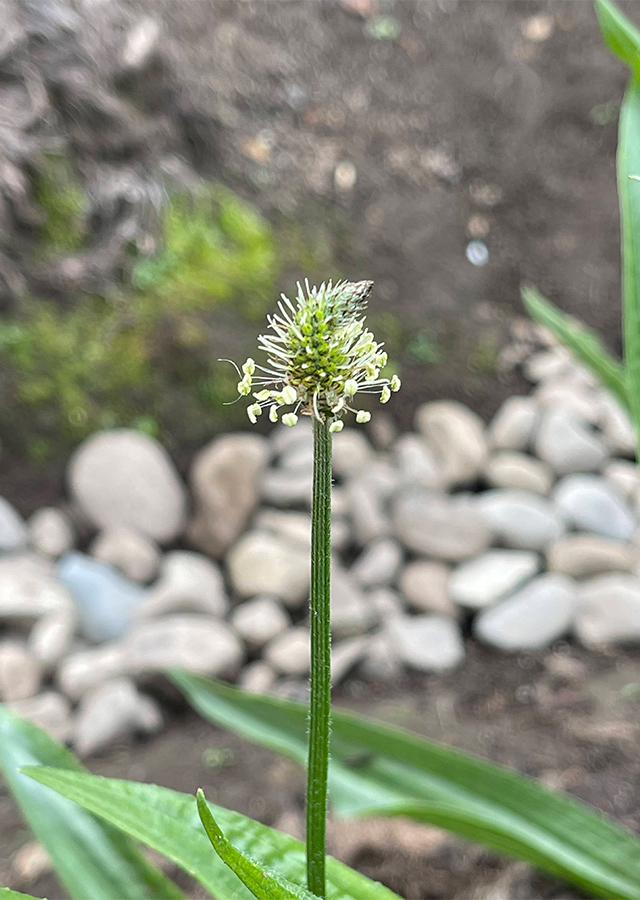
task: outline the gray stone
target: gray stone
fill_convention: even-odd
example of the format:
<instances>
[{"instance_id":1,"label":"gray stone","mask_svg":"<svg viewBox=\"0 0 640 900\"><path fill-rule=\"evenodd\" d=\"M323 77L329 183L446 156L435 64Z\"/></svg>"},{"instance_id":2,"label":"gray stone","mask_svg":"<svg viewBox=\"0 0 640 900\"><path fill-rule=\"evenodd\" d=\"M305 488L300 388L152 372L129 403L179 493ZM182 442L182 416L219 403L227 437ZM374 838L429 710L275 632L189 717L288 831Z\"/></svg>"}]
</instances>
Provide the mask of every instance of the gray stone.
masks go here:
<instances>
[{"instance_id":1,"label":"gray stone","mask_svg":"<svg viewBox=\"0 0 640 900\"><path fill-rule=\"evenodd\" d=\"M75 534L69 518L59 509L52 507L44 507L32 515L28 522L29 533L32 546L41 553L56 558L73 549L75 545Z\"/></svg>"},{"instance_id":2,"label":"gray stone","mask_svg":"<svg viewBox=\"0 0 640 900\"><path fill-rule=\"evenodd\" d=\"M571 357L565 348L557 346L550 350L544 350L533 354L529 357L524 366L524 372L529 381L534 383L546 381L564 376L569 372L571 365Z\"/></svg>"},{"instance_id":3,"label":"gray stone","mask_svg":"<svg viewBox=\"0 0 640 900\"><path fill-rule=\"evenodd\" d=\"M494 417L489 426L487 435L490 446L497 450L512 451L524 451L530 447L539 414L539 410L535 399L529 396L513 396L506 399Z\"/></svg>"},{"instance_id":4,"label":"gray stone","mask_svg":"<svg viewBox=\"0 0 640 900\"><path fill-rule=\"evenodd\" d=\"M298 607L308 595L310 574L309 549L299 542L286 539L267 532L254 531L244 535L232 549L227 560L230 577L234 589L239 596L248 598L262 594L272 595L280 599L289 607Z\"/></svg>"},{"instance_id":5,"label":"gray stone","mask_svg":"<svg viewBox=\"0 0 640 900\"><path fill-rule=\"evenodd\" d=\"M193 462L189 478L195 505L195 516L189 527L189 537L198 548L217 558L222 558L245 529L258 503L261 481L269 453L267 441L262 436L246 434L231 434L217 438L200 451Z\"/></svg>"},{"instance_id":6,"label":"gray stone","mask_svg":"<svg viewBox=\"0 0 640 900\"><path fill-rule=\"evenodd\" d=\"M437 490L445 487L444 479L434 455L423 437L413 434L403 434L396 441L394 447L394 455L402 484L416 484L426 488Z\"/></svg>"},{"instance_id":7,"label":"gray stone","mask_svg":"<svg viewBox=\"0 0 640 900\"><path fill-rule=\"evenodd\" d=\"M288 539L299 542L309 549L311 545L311 517L309 512L289 511L265 508L258 513L254 520L254 528L259 531L269 531ZM350 532L348 524L342 519L335 516L332 518L331 535L333 549L339 550L345 547L349 542Z\"/></svg>"},{"instance_id":8,"label":"gray stone","mask_svg":"<svg viewBox=\"0 0 640 900\"><path fill-rule=\"evenodd\" d=\"M293 447L299 446L313 447L313 431L311 419L303 416L294 428L282 424L278 424L271 433L269 439L273 450L276 455L281 458L290 451Z\"/></svg>"},{"instance_id":9,"label":"gray stone","mask_svg":"<svg viewBox=\"0 0 640 900\"><path fill-rule=\"evenodd\" d=\"M640 639L640 579L628 574L615 574L602 575L584 583L581 588L579 597L580 601L574 627L576 636L581 643L590 647L615 643L638 643Z\"/></svg>"},{"instance_id":10,"label":"gray stone","mask_svg":"<svg viewBox=\"0 0 640 900\"><path fill-rule=\"evenodd\" d=\"M578 579L591 577L608 572L631 572L640 560L640 553L636 547L593 534L568 534L549 547L547 554L547 567L551 571L568 575Z\"/></svg>"},{"instance_id":11,"label":"gray stone","mask_svg":"<svg viewBox=\"0 0 640 900\"><path fill-rule=\"evenodd\" d=\"M2 497L0 497L0 552L13 552L25 549L29 541L29 533L27 527L22 518L10 503Z\"/></svg>"},{"instance_id":12,"label":"gray stone","mask_svg":"<svg viewBox=\"0 0 640 900\"><path fill-rule=\"evenodd\" d=\"M452 573L448 588L450 597L461 606L473 609L481 609L494 604L514 591L537 573L540 567L540 560L537 554L530 551L508 550L490 550L479 557L463 564Z\"/></svg>"},{"instance_id":13,"label":"gray stone","mask_svg":"<svg viewBox=\"0 0 640 900\"><path fill-rule=\"evenodd\" d=\"M463 661L465 654L464 647L458 625L451 618L435 615L420 615L411 617L407 616L399 617L391 621L388 626L394 652L404 664L414 669L427 672L439 672L453 669Z\"/></svg>"},{"instance_id":14,"label":"gray stone","mask_svg":"<svg viewBox=\"0 0 640 900\"><path fill-rule=\"evenodd\" d=\"M362 431L355 428L347 428L335 435L333 441L333 471L336 476L342 478L349 478L359 474L372 462L374 455L371 445Z\"/></svg>"},{"instance_id":15,"label":"gray stone","mask_svg":"<svg viewBox=\"0 0 640 900\"><path fill-rule=\"evenodd\" d=\"M124 650L121 643L112 643L100 647L76 651L63 659L58 669L56 680L61 691L73 701L78 700L88 691L108 680L122 674L125 670Z\"/></svg>"},{"instance_id":16,"label":"gray stone","mask_svg":"<svg viewBox=\"0 0 640 900\"><path fill-rule=\"evenodd\" d=\"M173 540L183 533L186 519L187 495L168 455L158 442L150 437L129 429L118 429L96 433L85 441L74 454L69 464L67 476L72 497L92 524L102 529L125 525L163 544Z\"/></svg>"},{"instance_id":17,"label":"gray stone","mask_svg":"<svg viewBox=\"0 0 640 900\"><path fill-rule=\"evenodd\" d=\"M238 682L239 687L246 691L254 693L266 693L273 687L277 678L275 671L268 664L261 660L257 660L242 669Z\"/></svg>"},{"instance_id":18,"label":"gray stone","mask_svg":"<svg viewBox=\"0 0 640 900\"><path fill-rule=\"evenodd\" d=\"M51 671L70 650L73 640L77 624L77 618L74 609L68 608L45 615L36 622L29 635L28 642L29 651L40 666L47 673Z\"/></svg>"},{"instance_id":19,"label":"gray stone","mask_svg":"<svg viewBox=\"0 0 640 900\"><path fill-rule=\"evenodd\" d=\"M290 629L277 637L268 644L264 652L264 657L267 663L278 672L284 675L303 676L308 674L310 663L310 637L308 629L303 626Z\"/></svg>"},{"instance_id":20,"label":"gray stone","mask_svg":"<svg viewBox=\"0 0 640 900\"><path fill-rule=\"evenodd\" d=\"M374 488L365 476L349 479L346 489L349 510L355 539L359 546L364 546L389 534L390 530L390 521L386 511L385 499Z\"/></svg>"},{"instance_id":21,"label":"gray stone","mask_svg":"<svg viewBox=\"0 0 640 900\"><path fill-rule=\"evenodd\" d=\"M366 594L367 601L375 612L378 619L383 622L403 612L404 608L403 598L395 591L387 587L379 587Z\"/></svg>"},{"instance_id":22,"label":"gray stone","mask_svg":"<svg viewBox=\"0 0 640 900\"><path fill-rule=\"evenodd\" d=\"M513 652L539 649L566 635L570 631L577 605L577 588L574 580L558 574L545 574L536 578L519 591L504 601L480 613L474 624L474 631L479 639L500 649Z\"/></svg>"},{"instance_id":23,"label":"gray stone","mask_svg":"<svg viewBox=\"0 0 640 900\"><path fill-rule=\"evenodd\" d=\"M266 502L279 507L301 506L310 507L312 490L312 469L306 469L292 470L275 468L267 471L262 480L262 497Z\"/></svg>"},{"instance_id":24,"label":"gray stone","mask_svg":"<svg viewBox=\"0 0 640 900\"><path fill-rule=\"evenodd\" d=\"M403 555L402 549L398 542L390 538L379 540L369 545L358 558L351 569L351 573L359 585L364 588L371 588L381 585L391 584L395 579L402 563Z\"/></svg>"},{"instance_id":25,"label":"gray stone","mask_svg":"<svg viewBox=\"0 0 640 900\"><path fill-rule=\"evenodd\" d=\"M364 658L361 664L363 675L369 679L387 682L391 681L402 673L403 669L402 661L399 657L393 637L390 633L389 627L385 627L369 638Z\"/></svg>"},{"instance_id":26,"label":"gray stone","mask_svg":"<svg viewBox=\"0 0 640 900\"><path fill-rule=\"evenodd\" d=\"M6 639L0 642L0 700L7 702L12 702L24 700L34 696L40 687L41 677L40 668L24 642L12 639Z\"/></svg>"},{"instance_id":27,"label":"gray stone","mask_svg":"<svg viewBox=\"0 0 640 900\"><path fill-rule=\"evenodd\" d=\"M149 589L143 602L138 606L135 614L137 618L145 618L178 612L195 612L207 614L216 617L223 617L226 613L229 605L222 575L219 568L213 561L202 555L191 551L176 550L168 553L163 557L159 577L156 583Z\"/></svg>"},{"instance_id":28,"label":"gray stone","mask_svg":"<svg viewBox=\"0 0 640 900\"><path fill-rule=\"evenodd\" d=\"M599 397L597 393L582 386L568 382L563 379L548 381L537 390L534 395L537 402L542 409L554 406L563 407L572 413L579 419L593 425L598 424L602 415L602 410Z\"/></svg>"},{"instance_id":29,"label":"gray stone","mask_svg":"<svg viewBox=\"0 0 640 900\"><path fill-rule=\"evenodd\" d=\"M635 508L637 507L638 498L640 494L640 473L636 464L628 460L615 459L608 463L603 469L603 475L630 504Z\"/></svg>"},{"instance_id":30,"label":"gray stone","mask_svg":"<svg viewBox=\"0 0 640 900\"><path fill-rule=\"evenodd\" d=\"M122 677L105 683L83 697L78 710L73 735L73 741L77 754L83 757L99 752L118 738L138 733L147 734L158 731L162 725L163 718L158 705L150 698L139 693L134 684L129 678Z\"/></svg>"},{"instance_id":31,"label":"gray stone","mask_svg":"<svg viewBox=\"0 0 640 900\"><path fill-rule=\"evenodd\" d=\"M486 525L500 542L506 546L518 549L540 551L559 538L565 532L565 525L562 517L548 500L532 493L522 491L494 489L480 494L475 502L478 513Z\"/></svg>"},{"instance_id":32,"label":"gray stone","mask_svg":"<svg viewBox=\"0 0 640 900\"><path fill-rule=\"evenodd\" d=\"M46 691L35 696L9 704L9 708L18 715L40 727L56 740L63 743L67 741L71 734L72 725L71 710L68 701L60 694L55 691Z\"/></svg>"},{"instance_id":33,"label":"gray stone","mask_svg":"<svg viewBox=\"0 0 640 900\"><path fill-rule=\"evenodd\" d=\"M636 519L620 493L604 477L592 475L574 475L564 479L557 485L553 495L557 508L574 527L620 541L629 541L633 539L638 527Z\"/></svg>"},{"instance_id":34,"label":"gray stone","mask_svg":"<svg viewBox=\"0 0 640 900\"><path fill-rule=\"evenodd\" d=\"M160 563L160 552L154 541L126 526L119 526L102 531L91 546L90 552L97 559L112 567L117 569L127 578L135 582L148 583L156 576Z\"/></svg>"},{"instance_id":35,"label":"gray stone","mask_svg":"<svg viewBox=\"0 0 640 900\"><path fill-rule=\"evenodd\" d=\"M602 391L600 395L600 405L602 413L600 424L607 444L611 453L618 456L628 457L634 459L637 451L638 439L629 415L608 392Z\"/></svg>"},{"instance_id":36,"label":"gray stone","mask_svg":"<svg viewBox=\"0 0 640 900\"><path fill-rule=\"evenodd\" d=\"M543 412L535 440L535 450L539 458L550 465L559 476L580 472L591 472L599 469L607 457L607 449L603 439L593 431L574 413L563 406L553 405Z\"/></svg>"},{"instance_id":37,"label":"gray stone","mask_svg":"<svg viewBox=\"0 0 640 900\"><path fill-rule=\"evenodd\" d=\"M331 601L331 625L332 633L337 639L362 635L368 631L377 621L377 613L359 587L352 575L334 563L332 570Z\"/></svg>"},{"instance_id":38,"label":"gray stone","mask_svg":"<svg viewBox=\"0 0 640 900\"><path fill-rule=\"evenodd\" d=\"M332 646L331 657L331 674L332 684L336 685L343 681L349 673L363 658L366 652L370 638L366 637L357 637L336 643Z\"/></svg>"},{"instance_id":39,"label":"gray stone","mask_svg":"<svg viewBox=\"0 0 640 900\"><path fill-rule=\"evenodd\" d=\"M130 72L141 72L147 69L156 56L161 32L160 22L151 16L142 16L127 33L122 50L120 61L123 70Z\"/></svg>"},{"instance_id":40,"label":"gray stone","mask_svg":"<svg viewBox=\"0 0 640 900\"><path fill-rule=\"evenodd\" d=\"M291 624L290 618L274 598L267 596L261 596L248 601L237 607L233 612L230 620L233 627L244 640L250 650L258 650L278 635L287 630Z\"/></svg>"},{"instance_id":41,"label":"gray stone","mask_svg":"<svg viewBox=\"0 0 640 900\"><path fill-rule=\"evenodd\" d=\"M491 542L491 532L477 512L469 507L469 502L420 489L402 492L396 499L393 516L395 534L407 548L417 553L455 562L473 557L485 550Z\"/></svg>"},{"instance_id":42,"label":"gray stone","mask_svg":"<svg viewBox=\"0 0 640 900\"><path fill-rule=\"evenodd\" d=\"M76 606L81 631L89 639L95 641L111 640L122 636L127 632L136 610L146 596L145 590L126 579L120 573L100 562L79 552L73 551L60 559L57 567L59 579L71 594Z\"/></svg>"},{"instance_id":43,"label":"gray stone","mask_svg":"<svg viewBox=\"0 0 640 900\"><path fill-rule=\"evenodd\" d=\"M37 619L44 615L52 614L64 610L73 609L73 601L68 591L55 580L55 569L43 559L33 556L25 555L21 556L0 558L0 619Z\"/></svg>"},{"instance_id":44,"label":"gray stone","mask_svg":"<svg viewBox=\"0 0 640 900\"><path fill-rule=\"evenodd\" d=\"M448 586L451 573L449 567L442 563L422 560L417 560L408 564L403 571L400 581L400 588L410 607L420 612L440 614L456 618L457 613L456 607L449 594Z\"/></svg>"},{"instance_id":45,"label":"gray stone","mask_svg":"<svg viewBox=\"0 0 640 900\"><path fill-rule=\"evenodd\" d=\"M554 474L552 468L541 461L522 453L503 452L495 455L488 460L484 473L487 482L491 487L507 489L525 490L542 495L547 495L550 491L554 481Z\"/></svg>"},{"instance_id":46,"label":"gray stone","mask_svg":"<svg viewBox=\"0 0 640 900\"><path fill-rule=\"evenodd\" d=\"M463 485L472 484L477 478L484 466L487 456L487 446L484 430L484 424L479 416L463 405L455 401L438 401L422 405L416 412L415 420L417 429L426 439L433 452L440 470L446 483L452 485Z\"/></svg>"}]
</instances>

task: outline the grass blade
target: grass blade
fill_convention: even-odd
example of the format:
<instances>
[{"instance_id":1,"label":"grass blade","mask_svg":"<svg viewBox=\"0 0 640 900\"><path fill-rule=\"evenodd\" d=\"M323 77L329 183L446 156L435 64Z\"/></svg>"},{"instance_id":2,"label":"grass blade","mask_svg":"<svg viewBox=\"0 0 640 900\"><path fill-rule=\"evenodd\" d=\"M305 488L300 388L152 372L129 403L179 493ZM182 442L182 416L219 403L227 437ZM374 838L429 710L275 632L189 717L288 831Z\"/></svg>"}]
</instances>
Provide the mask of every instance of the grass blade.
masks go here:
<instances>
[{"instance_id":1,"label":"grass blade","mask_svg":"<svg viewBox=\"0 0 640 900\"><path fill-rule=\"evenodd\" d=\"M636 76L640 76L640 32L632 21L609 0L596 0L595 7L604 43L611 51L615 55L628 65Z\"/></svg>"},{"instance_id":2,"label":"grass blade","mask_svg":"<svg viewBox=\"0 0 640 900\"><path fill-rule=\"evenodd\" d=\"M16 892L8 888L0 888L0 900L39 900L39 898L35 898L30 895L26 895L21 893Z\"/></svg>"}]
</instances>

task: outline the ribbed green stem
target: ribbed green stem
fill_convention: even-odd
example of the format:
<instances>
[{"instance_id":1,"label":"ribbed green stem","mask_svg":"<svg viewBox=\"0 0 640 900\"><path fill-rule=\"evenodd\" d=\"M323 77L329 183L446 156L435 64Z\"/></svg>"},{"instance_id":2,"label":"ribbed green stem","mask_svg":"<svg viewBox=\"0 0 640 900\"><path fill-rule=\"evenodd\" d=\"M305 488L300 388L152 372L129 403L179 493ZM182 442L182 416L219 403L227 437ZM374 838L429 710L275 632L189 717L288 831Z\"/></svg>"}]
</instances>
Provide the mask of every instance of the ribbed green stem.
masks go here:
<instances>
[{"instance_id":1,"label":"ribbed green stem","mask_svg":"<svg viewBox=\"0 0 640 900\"><path fill-rule=\"evenodd\" d=\"M312 515L311 579L310 602L311 642L309 742L306 819L307 881L309 891L320 897L325 898L325 880L327 785L329 750L331 692L330 582L331 570L331 474L332 438L328 423L314 420L314 461Z\"/></svg>"}]
</instances>

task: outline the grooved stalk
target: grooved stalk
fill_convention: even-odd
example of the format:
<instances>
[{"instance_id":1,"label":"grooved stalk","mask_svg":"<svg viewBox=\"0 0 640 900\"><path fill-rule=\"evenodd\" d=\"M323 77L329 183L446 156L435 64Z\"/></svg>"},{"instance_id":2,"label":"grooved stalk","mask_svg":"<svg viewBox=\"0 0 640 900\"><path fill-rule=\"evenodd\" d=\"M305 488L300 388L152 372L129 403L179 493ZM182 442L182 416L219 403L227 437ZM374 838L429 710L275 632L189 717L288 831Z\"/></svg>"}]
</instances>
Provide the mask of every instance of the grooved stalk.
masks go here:
<instances>
[{"instance_id":1,"label":"grooved stalk","mask_svg":"<svg viewBox=\"0 0 640 900\"><path fill-rule=\"evenodd\" d=\"M314 419L314 461L313 484L310 610L311 634L309 742L306 817L307 882L309 890L323 899L326 893L325 863L326 845L327 783L329 751L331 689L330 583L331 569L331 473L332 439L328 421L320 422Z\"/></svg>"}]
</instances>

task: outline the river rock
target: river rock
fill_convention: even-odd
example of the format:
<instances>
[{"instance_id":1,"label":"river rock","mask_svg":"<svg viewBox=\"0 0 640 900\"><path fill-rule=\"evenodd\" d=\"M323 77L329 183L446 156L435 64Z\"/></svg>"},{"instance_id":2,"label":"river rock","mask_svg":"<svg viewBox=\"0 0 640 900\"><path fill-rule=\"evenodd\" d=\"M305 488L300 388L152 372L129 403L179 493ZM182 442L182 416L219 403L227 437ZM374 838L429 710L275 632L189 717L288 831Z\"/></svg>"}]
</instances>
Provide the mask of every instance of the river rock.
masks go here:
<instances>
[{"instance_id":1,"label":"river rock","mask_svg":"<svg viewBox=\"0 0 640 900\"><path fill-rule=\"evenodd\" d=\"M56 558L72 550L75 544L75 534L69 518L60 510L54 507L44 507L32 515L28 522L30 541L34 549L45 555Z\"/></svg>"},{"instance_id":2,"label":"river rock","mask_svg":"<svg viewBox=\"0 0 640 900\"><path fill-rule=\"evenodd\" d=\"M415 434L403 434L396 441L394 447L394 455L397 467L399 471L401 483L405 485L417 484L428 489L438 490L445 488L444 479L437 462L434 454L423 437Z\"/></svg>"},{"instance_id":3,"label":"river rock","mask_svg":"<svg viewBox=\"0 0 640 900\"><path fill-rule=\"evenodd\" d=\"M353 576L359 585L364 588L371 588L392 583L398 574L403 558L402 548L397 541L389 538L376 541L369 545L358 558L355 562L351 570Z\"/></svg>"},{"instance_id":4,"label":"river rock","mask_svg":"<svg viewBox=\"0 0 640 900\"><path fill-rule=\"evenodd\" d=\"M558 476L595 471L601 467L607 457L607 449L603 439L592 430L574 413L564 406L552 405L542 415L535 440L535 448L537 456L552 467Z\"/></svg>"},{"instance_id":5,"label":"river rock","mask_svg":"<svg viewBox=\"0 0 640 900\"><path fill-rule=\"evenodd\" d=\"M0 552L14 552L25 549L29 542L29 532L27 527L21 516L7 500L0 496Z\"/></svg>"},{"instance_id":6,"label":"river rock","mask_svg":"<svg viewBox=\"0 0 640 900\"><path fill-rule=\"evenodd\" d=\"M417 560L408 564L403 571L400 580L400 589L410 607L420 612L441 614L455 618L457 614L457 610L450 596L448 586L451 573L449 567L442 563L423 560Z\"/></svg>"},{"instance_id":7,"label":"river rock","mask_svg":"<svg viewBox=\"0 0 640 900\"><path fill-rule=\"evenodd\" d=\"M563 379L549 381L541 386L534 394L536 401L541 408L547 408L552 406L563 407L571 412L579 419L594 425L599 423L602 416L602 407L598 393L583 386L568 382Z\"/></svg>"},{"instance_id":8,"label":"river rock","mask_svg":"<svg viewBox=\"0 0 640 900\"><path fill-rule=\"evenodd\" d=\"M160 563L160 552L154 541L126 526L119 526L102 531L91 546L90 552L95 558L120 571L126 578L139 583L148 583L156 576Z\"/></svg>"},{"instance_id":9,"label":"river rock","mask_svg":"<svg viewBox=\"0 0 640 900\"><path fill-rule=\"evenodd\" d=\"M269 453L268 443L262 436L247 434L231 434L217 438L198 453L193 463L189 479L195 503L195 516L189 528L189 537L198 548L217 558L222 558L245 529L258 503L260 492L260 484Z\"/></svg>"},{"instance_id":10,"label":"river rock","mask_svg":"<svg viewBox=\"0 0 640 900\"><path fill-rule=\"evenodd\" d=\"M222 617L226 614L229 604L222 575L219 568L213 561L202 555L191 551L176 550L168 553L163 557L158 580L148 591L143 602L136 608L136 618L146 618L178 612L195 612L207 614L216 617Z\"/></svg>"},{"instance_id":11,"label":"river rock","mask_svg":"<svg viewBox=\"0 0 640 900\"><path fill-rule=\"evenodd\" d=\"M44 672L49 673L70 650L73 640L77 624L77 617L74 609L65 608L42 617L36 622L29 635L28 642L29 651Z\"/></svg>"},{"instance_id":12,"label":"river rock","mask_svg":"<svg viewBox=\"0 0 640 900\"><path fill-rule=\"evenodd\" d=\"M308 629L304 627L296 627L288 630L271 641L264 650L264 657L267 663L275 670L281 674L295 676L304 676L308 674L310 663L310 637Z\"/></svg>"},{"instance_id":13,"label":"river rock","mask_svg":"<svg viewBox=\"0 0 640 900\"><path fill-rule=\"evenodd\" d=\"M479 557L462 564L451 575L448 587L449 594L453 601L462 606L473 609L481 609L494 604L512 592L535 575L540 567L540 560L537 554L530 551L506 550L490 550Z\"/></svg>"},{"instance_id":14,"label":"river rock","mask_svg":"<svg viewBox=\"0 0 640 900\"><path fill-rule=\"evenodd\" d=\"M277 679L277 676L272 667L261 660L256 660L243 668L238 680L239 687L246 691L254 693L266 693L273 687Z\"/></svg>"},{"instance_id":15,"label":"river rock","mask_svg":"<svg viewBox=\"0 0 640 900\"><path fill-rule=\"evenodd\" d=\"M580 591L580 603L575 622L574 630L579 642L590 647L615 643L628 643L637 644L640 640L640 579L628 574L620 574L616 573L599 576L584 583Z\"/></svg>"},{"instance_id":16,"label":"river rock","mask_svg":"<svg viewBox=\"0 0 640 900\"><path fill-rule=\"evenodd\" d=\"M513 451L523 451L529 448L532 441L539 411L535 398L528 396L513 396L506 399L495 415L489 426L487 434L489 445L496 450Z\"/></svg>"},{"instance_id":17,"label":"river rock","mask_svg":"<svg viewBox=\"0 0 640 900\"><path fill-rule=\"evenodd\" d=\"M612 454L634 459L637 451L637 436L629 415L612 395L605 391L600 391L600 398L601 418L600 425L605 439Z\"/></svg>"},{"instance_id":18,"label":"river rock","mask_svg":"<svg viewBox=\"0 0 640 900\"><path fill-rule=\"evenodd\" d=\"M365 475L349 479L346 488L346 495L355 539L359 546L364 546L376 540L388 536L391 527L384 496L374 488Z\"/></svg>"},{"instance_id":19,"label":"river rock","mask_svg":"<svg viewBox=\"0 0 640 900\"><path fill-rule=\"evenodd\" d=\"M527 651L546 647L570 631L578 601L577 588L574 580L558 574L545 574L538 577L507 599L480 613L474 623L474 632L479 639L504 651Z\"/></svg>"},{"instance_id":20,"label":"river rock","mask_svg":"<svg viewBox=\"0 0 640 900\"><path fill-rule=\"evenodd\" d=\"M276 468L267 470L262 480L262 498L269 504L280 507L301 507L310 508L312 493L312 468L307 468L291 470L287 469Z\"/></svg>"},{"instance_id":21,"label":"river rock","mask_svg":"<svg viewBox=\"0 0 640 900\"><path fill-rule=\"evenodd\" d=\"M4 619L37 619L44 615L74 608L73 601L68 591L55 578L55 568L42 558L26 555L0 558L0 621Z\"/></svg>"},{"instance_id":22,"label":"river rock","mask_svg":"<svg viewBox=\"0 0 640 900\"><path fill-rule=\"evenodd\" d=\"M259 531L267 531L301 543L309 549L311 545L311 513L298 511L288 511L264 508L256 516L253 523L255 529ZM333 550L341 550L350 542L350 530L346 521L334 515L332 519L331 530L331 537Z\"/></svg>"},{"instance_id":23,"label":"river rock","mask_svg":"<svg viewBox=\"0 0 640 900\"><path fill-rule=\"evenodd\" d=\"M288 615L274 598L267 596L261 596L248 601L237 607L233 612L230 620L234 629L244 640L251 651L258 650L290 627L291 621Z\"/></svg>"},{"instance_id":24,"label":"river rock","mask_svg":"<svg viewBox=\"0 0 640 900\"><path fill-rule=\"evenodd\" d=\"M361 635L367 632L377 621L377 614L373 606L361 590L352 574L334 563L332 570L331 601L331 625L332 633L337 639Z\"/></svg>"},{"instance_id":25,"label":"river rock","mask_svg":"<svg viewBox=\"0 0 640 900\"><path fill-rule=\"evenodd\" d=\"M547 566L550 571L564 574L579 579L591 577L608 572L631 572L640 560L640 552L631 545L622 543L594 534L568 534L549 547L547 553Z\"/></svg>"},{"instance_id":26,"label":"river rock","mask_svg":"<svg viewBox=\"0 0 640 900\"><path fill-rule=\"evenodd\" d=\"M159 706L152 699L139 693L134 684L129 678L122 677L105 683L83 697L78 710L73 732L73 742L78 755L85 757L98 752L117 739L133 733L149 734L158 731L162 725L163 719Z\"/></svg>"},{"instance_id":27,"label":"river rock","mask_svg":"<svg viewBox=\"0 0 640 900\"><path fill-rule=\"evenodd\" d=\"M603 474L607 481L609 481L630 505L637 506L638 498L640 494L640 475L637 465L629 460L615 459L604 466L603 470Z\"/></svg>"},{"instance_id":28,"label":"river rock","mask_svg":"<svg viewBox=\"0 0 640 900\"><path fill-rule=\"evenodd\" d=\"M558 538L565 530L565 525L562 517L548 500L530 492L494 489L480 494L475 502L478 513L486 525L501 543L512 548L526 550L541 551Z\"/></svg>"},{"instance_id":29,"label":"river rock","mask_svg":"<svg viewBox=\"0 0 640 900\"><path fill-rule=\"evenodd\" d=\"M394 504L393 519L395 534L407 548L417 553L455 562L470 558L484 551L490 545L492 535L480 514L466 501L421 489L402 491Z\"/></svg>"},{"instance_id":30,"label":"river rock","mask_svg":"<svg viewBox=\"0 0 640 900\"><path fill-rule=\"evenodd\" d=\"M41 728L57 741L65 743L71 735L72 721L70 705L66 698L56 691L50 690L27 699L13 702L9 704L9 708L18 715Z\"/></svg>"},{"instance_id":31,"label":"river rock","mask_svg":"<svg viewBox=\"0 0 640 900\"><path fill-rule=\"evenodd\" d=\"M374 454L371 445L362 431L355 428L347 428L335 435L333 442L333 457L332 462L334 474L340 478L347 478L358 474L364 470L373 459Z\"/></svg>"},{"instance_id":32,"label":"river rock","mask_svg":"<svg viewBox=\"0 0 640 900\"><path fill-rule=\"evenodd\" d=\"M12 639L0 640L0 700L7 702L24 700L34 696L39 689L41 678L40 668L23 641Z\"/></svg>"},{"instance_id":33,"label":"river rock","mask_svg":"<svg viewBox=\"0 0 640 900\"><path fill-rule=\"evenodd\" d=\"M340 683L359 662L364 658L369 644L370 638L366 637L356 637L333 644L331 654L331 679L334 686Z\"/></svg>"},{"instance_id":34,"label":"river rock","mask_svg":"<svg viewBox=\"0 0 640 900\"><path fill-rule=\"evenodd\" d=\"M186 520L187 494L167 453L156 440L137 431L126 429L115 429L94 434L81 445L72 457L67 472L68 483L73 498L89 521L98 528L103 529L125 525L163 544L171 542L183 533Z\"/></svg>"},{"instance_id":35,"label":"river rock","mask_svg":"<svg viewBox=\"0 0 640 900\"><path fill-rule=\"evenodd\" d=\"M523 365L524 373L528 380L534 383L543 382L566 376L571 367L571 358L566 348L557 346L551 349L538 351L530 356Z\"/></svg>"},{"instance_id":36,"label":"river rock","mask_svg":"<svg viewBox=\"0 0 640 900\"><path fill-rule=\"evenodd\" d=\"M76 651L62 660L57 672L57 682L60 689L67 697L74 701L78 700L88 691L108 680L124 673L125 669L125 663L123 646L119 641L98 647Z\"/></svg>"},{"instance_id":37,"label":"river rock","mask_svg":"<svg viewBox=\"0 0 640 900\"><path fill-rule=\"evenodd\" d=\"M623 542L632 540L637 530L637 521L621 494L604 477L592 475L573 475L562 480L557 486L553 495L557 507L569 522L578 529L591 532Z\"/></svg>"},{"instance_id":38,"label":"river rock","mask_svg":"<svg viewBox=\"0 0 640 900\"><path fill-rule=\"evenodd\" d=\"M416 412L415 420L417 429L426 439L435 456L439 468L446 483L453 485L464 485L471 484L476 480L484 465L487 455L487 445L484 432L484 424L479 416L463 405L455 401L436 401L422 405Z\"/></svg>"},{"instance_id":39,"label":"river rock","mask_svg":"<svg viewBox=\"0 0 640 900\"><path fill-rule=\"evenodd\" d=\"M484 472L484 476L488 484L492 487L498 488L522 490L543 495L549 494L554 480L554 475L551 467L541 461L522 453L503 452L495 455L488 460Z\"/></svg>"},{"instance_id":40,"label":"river rock","mask_svg":"<svg viewBox=\"0 0 640 900\"><path fill-rule=\"evenodd\" d=\"M459 627L451 618L435 615L400 616L389 622L388 629L394 652L403 663L411 668L427 672L439 672L453 669L463 661L465 653Z\"/></svg>"},{"instance_id":41,"label":"river rock","mask_svg":"<svg viewBox=\"0 0 640 900\"><path fill-rule=\"evenodd\" d=\"M97 642L115 639L124 635L127 631L137 608L143 601L146 595L145 590L127 579L114 569L86 555L74 551L60 558L57 568L59 579L70 592L76 605L81 631L89 639Z\"/></svg>"},{"instance_id":42,"label":"river rock","mask_svg":"<svg viewBox=\"0 0 640 900\"><path fill-rule=\"evenodd\" d=\"M232 549L227 560L230 577L234 589L239 596L248 598L262 594L272 595L280 599L289 607L298 607L308 595L310 574L309 549L297 541L291 541L267 532L253 531L244 535Z\"/></svg>"}]
</instances>

